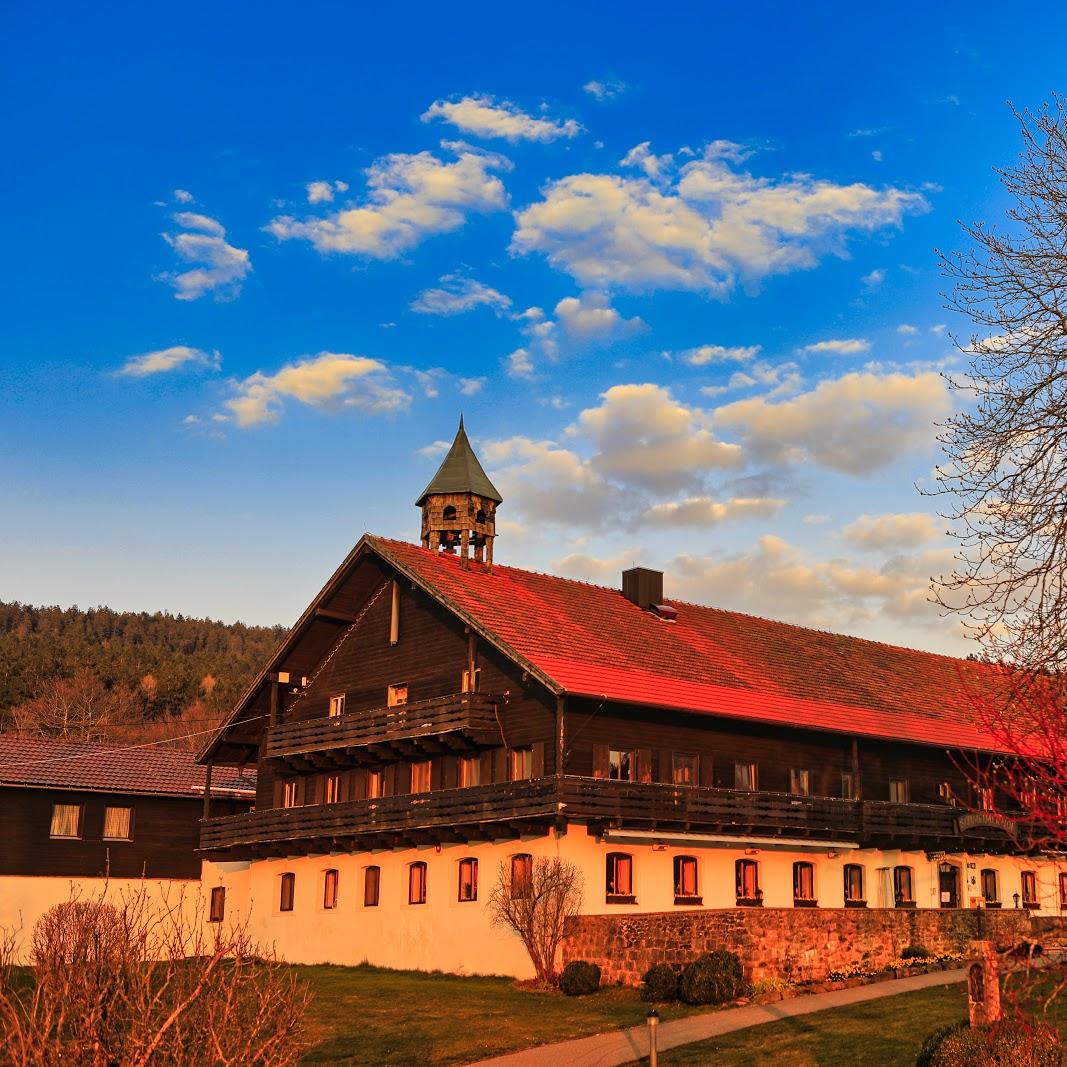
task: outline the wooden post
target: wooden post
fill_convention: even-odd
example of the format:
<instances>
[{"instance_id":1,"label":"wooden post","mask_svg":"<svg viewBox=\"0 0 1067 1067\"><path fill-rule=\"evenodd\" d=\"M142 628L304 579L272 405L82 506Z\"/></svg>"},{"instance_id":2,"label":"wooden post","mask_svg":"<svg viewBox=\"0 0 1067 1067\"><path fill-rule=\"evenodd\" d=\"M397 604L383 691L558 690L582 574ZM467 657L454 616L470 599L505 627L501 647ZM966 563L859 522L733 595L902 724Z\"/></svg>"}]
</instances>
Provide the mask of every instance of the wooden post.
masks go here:
<instances>
[{"instance_id":1,"label":"wooden post","mask_svg":"<svg viewBox=\"0 0 1067 1067\"><path fill-rule=\"evenodd\" d=\"M972 1029L997 1021L1002 1017L1001 996L998 968L998 957L991 941L970 941L968 956L973 960L968 966L967 975L969 1019Z\"/></svg>"},{"instance_id":2,"label":"wooden post","mask_svg":"<svg viewBox=\"0 0 1067 1067\"><path fill-rule=\"evenodd\" d=\"M487 573L491 573L493 564L493 548L494 536L486 536L486 546L485 569Z\"/></svg>"},{"instance_id":3,"label":"wooden post","mask_svg":"<svg viewBox=\"0 0 1067 1067\"><path fill-rule=\"evenodd\" d=\"M279 683L276 675L270 675L270 701L269 724L272 728L278 725L279 717Z\"/></svg>"},{"instance_id":4,"label":"wooden post","mask_svg":"<svg viewBox=\"0 0 1067 1067\"><path fill-rule=\"evenodd\" d=\"M862 782L858 739L853 737L851 745L851 755L852 769L855 793L855 799L860 800L863 798Z\"/></svg>"},{"instance_id":5,"label":"wooden post","mask_svg":"<svg viewBox=\"0 0 1067 1067\"><path fill-rule=\"evenodd\" d=\"M391 604L390 627L390 645L396 645L399 640L400 608L400 604L399 583L394 579L391 584Z\"/></svg>"},{"instance_id":6,"label":"wooden post","mask_svg":"<svg viewBox=\"0 0 1067 1067\"><path fill-rule=\"evenodd\" d=\"M565 735L565 698L564 694L558 694L556 704L556 778L562 778L564 771Z\"/></svg>"},{"instance_id":7,"label":"wooden post","mask_svg":"<svg viewBox=\"0 0 1067 1067\"><path fill-rule=\"evenodd\" d=\"M203 807L203 820L210 818L211 785L212 779L213 761L209 760L206 765L205 783Z\"/></svg>"},{"instance_id":8,"label":"wooden post","mask_svg":"<svg viewBox=\"0 0 1067 1067\"><path fill-rule=\"evenodd\" d=\"M477 665L477 640L475 632L472 628L468 628L468 638L467 691L472 693L476 691Z\"/></svg>"},{"instance_id":9,"label":"wooden post","mask_svg":"<svg viewBox=\"0 0 1067 1067\"><path fill-rule=\"evenodd\" d=\"M461 560L463 569L469 569L469 543L470 533L469 529L465 527L461 532Z\"/></svg>"}]
</instances>

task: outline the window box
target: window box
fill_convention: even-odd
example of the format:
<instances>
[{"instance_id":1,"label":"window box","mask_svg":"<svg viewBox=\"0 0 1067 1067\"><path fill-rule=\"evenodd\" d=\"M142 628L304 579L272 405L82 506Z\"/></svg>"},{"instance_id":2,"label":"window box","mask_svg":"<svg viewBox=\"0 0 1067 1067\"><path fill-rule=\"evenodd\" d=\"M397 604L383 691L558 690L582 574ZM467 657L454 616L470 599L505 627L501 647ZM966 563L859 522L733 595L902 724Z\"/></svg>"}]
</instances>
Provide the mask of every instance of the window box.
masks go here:
<instances>
[{"instance_id":1,"label":"window box","mask_svg":"<svg viewBox=\"0 0 1067 1067\"><path fill-rule=\"evenodd\" d=\"M866 908L868 903L864 900L846 900L844 904L845 908Z\"/></svg>"},{"instance_id":2,"label":"window box","mask_svg":"<svg viewBox=\"0 0 1067 1067\"><path fill-rule=\"evenodd\" d=\"M903 909L916 909L916 901L912 900L900 900L895 902L895 907Z\"/></svg>"},{"instance_id":3,"label":"window box","mask_svg":"<svg viewBox=\"0 0 1067 1067\"><path fill-rule=\"evenodd\" d=\"M636 896L624 894L610 894L606 894L605 902L609 904L637 904Z\"/></svg>"},{"instance_id":4,"label":"window box","mask_svg":"<svg viewBox=\"0 0 1067 1067\"><path fill-rule=\"evenodd\" d=\"M987 909L1002 909L1002 901L994 901L988 900L983 902L983 906ZM1067 904L1061 904L1061 907L1067 907Z\"/></svg>"},{"instance_id":5,"label":"window box","mask_svg":"<svg viewBox=\"0 0 1067 1067\"><path fill-rule=\"evenodd\" d=\"M1039 910L1041 905L1038 901L1022 901L1021 907L1025 910Z\"/></svg>"},{"instance_id":6,"label":"window box","mask_svg":"<svg viewBox=\"0 0 1067 1067\"><path fill-rule=\"evenodd\" d=\"M763 901L762 896L759 897L738 897L736 900L736 905L740 907L763 907Z\"/></svg>"},{"instance_id":7,"label":"window box","mask_svg":"<svg viewBox=\"0 0 1067 1067\"><path fill-rule=\"evenodd\" d=\"M676 895L674 898L674 905L702 905L703 901L701 896L684 896Z\"/></svg>"},{"instance_id":8,"label":"window box","mask_svg":"<svg viewBox=\"0 0 1067 1067\"><path fill-rule=\"evenodd\" d=\"M794 898L794 907L803 908L813 908L818 907L818 901L814 899L800 898Z\"/></svg>"}]
</instances>

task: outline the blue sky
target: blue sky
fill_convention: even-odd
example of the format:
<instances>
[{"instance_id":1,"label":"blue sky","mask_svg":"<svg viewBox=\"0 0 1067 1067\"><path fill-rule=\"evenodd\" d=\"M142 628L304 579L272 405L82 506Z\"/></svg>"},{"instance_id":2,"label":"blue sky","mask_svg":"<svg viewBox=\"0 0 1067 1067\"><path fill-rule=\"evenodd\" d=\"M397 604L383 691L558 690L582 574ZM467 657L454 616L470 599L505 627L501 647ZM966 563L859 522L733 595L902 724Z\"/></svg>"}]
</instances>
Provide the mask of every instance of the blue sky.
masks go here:
<instances>
[{"instance_id":1,"label":"blue sky","mask_svg":"<svg viewBox=\"0 0 1067 1067\"><path fill-rule=\"evenodd\" d=\"M937 460L933 426L953 404L937 372L959 365L949 335L968 329L943 311L934 248L959 246L957 218L998 220L1007 207L992 168L1012 162L1019 139L1007 102L1036 107L1058 86L1067 19L1059 5L1035 5L1024 22L994 5L903 5L874 19L849 6L758 5L544 6L520 15L505 7L371 9L340 5L89 9L81 5L14 12L4 41L6 274L1 290L0 465L7 504L0 527L0 598L168 611L258 622L290 622L364 529L414 540L419 524L413 501L433 471L461 413L503 496L498 560L613 584L632 560L665 568L673 595L922 647L966 652L953 626L925 604L925 580L952 559L934 503L917 494Z\"/></svg>"}]
</instances>

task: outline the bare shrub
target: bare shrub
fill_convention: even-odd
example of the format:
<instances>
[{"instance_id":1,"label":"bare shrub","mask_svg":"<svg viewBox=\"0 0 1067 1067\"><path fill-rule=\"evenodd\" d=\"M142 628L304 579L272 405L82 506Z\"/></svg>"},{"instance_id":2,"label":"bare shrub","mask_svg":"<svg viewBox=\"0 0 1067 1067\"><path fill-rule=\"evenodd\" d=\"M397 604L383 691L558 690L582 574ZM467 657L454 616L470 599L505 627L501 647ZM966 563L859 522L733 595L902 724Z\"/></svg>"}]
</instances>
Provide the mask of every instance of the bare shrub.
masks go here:
<instances>
[{"instance_id":1,"label":"bare shrub","mask_svg":"<svg viewBox=\"0 0 1067 1067\"><path fill-rule=\"evenodd\" d=\"M302 1021L310 995L291 969L256 951L241 926L204 933L200 903L183 897L150 909L144 893L135 893L116 904L73 898L46 911L33 930L30 969L10 967L14 940L0 941L0 1059L17 1067L159 1067L200 1067L204 1065L279 1067L296 1063L305 1049Z\"/></svg>"},{"instance_id":2,"label":"bare shrub","mask_svg":"<svg viewBox=\"0 0 1067 1067\"><path fill-rule=\"evenodd\" d=\"M579 914L582 903L582 886L580 872L575 865L557 858L534 857L528 865L516 864L505 861L500 864L498 881L489 898L489 909L494 924L511 929L520 937L529 955L539 981L553 985L558 983L557 958L566 920Z\"/></svg>"}]
</instances>

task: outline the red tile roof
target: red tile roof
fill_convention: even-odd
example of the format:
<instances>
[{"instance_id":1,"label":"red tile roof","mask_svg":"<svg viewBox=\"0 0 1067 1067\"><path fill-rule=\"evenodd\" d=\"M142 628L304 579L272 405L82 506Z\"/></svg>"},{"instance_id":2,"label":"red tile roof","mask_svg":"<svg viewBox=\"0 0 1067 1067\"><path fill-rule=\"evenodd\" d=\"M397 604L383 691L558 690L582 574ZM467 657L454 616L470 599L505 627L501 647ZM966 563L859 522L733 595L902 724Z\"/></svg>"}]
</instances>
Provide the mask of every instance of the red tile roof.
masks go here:
<instances>
[{"instance_id":1,"label":"red tile roof","mask_svg":"<svg viewBox=\"0 0 1067 1067\"><path fill-rule=\"evenodd\" d=\"M976 663L673 600L667 602L678 610L677 622L665 621L631 603L617 590L499 565L489 574L476 562L464 571L458 559L403 542L368 536L370 546L535 669L555 690L576 695L953 748L996 750L997 746L975 716L968 694L986 671Z\"/></svg>"},{"instance_id":2,"label":"red tile roof","mask_svg":"<svg viewBox=\"0 0 1067 1067\"><path fill-rule=\"evenodd\" d=\"M0 786L19 786L167 796L203 796L206 768L196 764L192 753L156 747L126 749L56 740L0 735ZM242 775L234 768L216 767L212 777L212 794L255 797L256 771L246 769Z\"/></svg>"}]
</instances>

